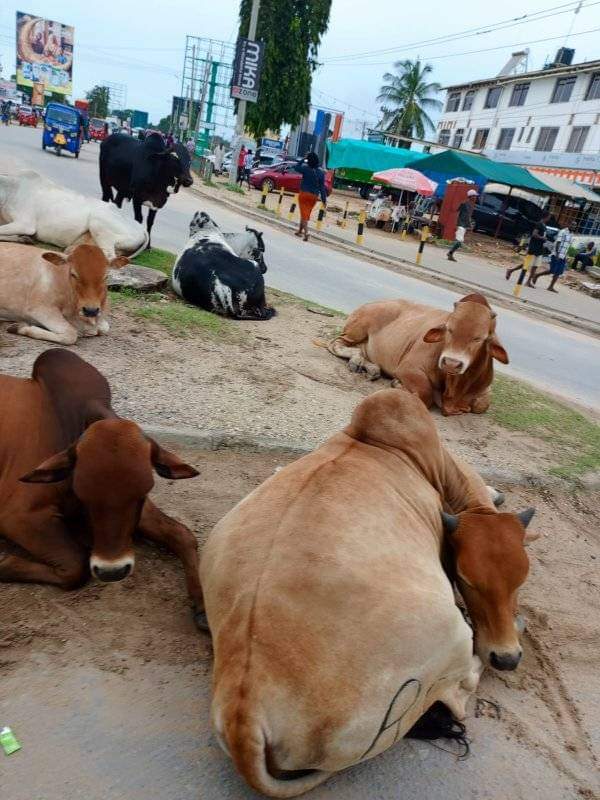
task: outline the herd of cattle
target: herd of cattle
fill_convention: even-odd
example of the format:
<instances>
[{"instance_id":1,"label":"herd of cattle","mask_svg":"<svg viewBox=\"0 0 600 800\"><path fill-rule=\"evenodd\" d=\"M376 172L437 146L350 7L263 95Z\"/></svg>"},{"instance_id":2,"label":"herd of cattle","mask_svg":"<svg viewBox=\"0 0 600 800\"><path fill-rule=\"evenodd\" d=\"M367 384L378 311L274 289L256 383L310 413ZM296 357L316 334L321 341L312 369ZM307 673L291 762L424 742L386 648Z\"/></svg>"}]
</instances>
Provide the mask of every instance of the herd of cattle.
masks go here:
<instances>
[{"instance_id":1,"label":"herd of cattle","mask_svg":"<svg viewBox=\"0 0 600 800\"><path fill-rule=\"evenodd\" d=\"M506 513L497 510L505 498L443 446L428 408L437 404L445 415L487 411L494 361L509 362L496 333L496 316L482 294L462 297L451 313L401 300L366 304L350 315L341 334L326 347L372 380L384 374L393 379L392 387L373 393L357 406L348 425L315 451L277 472L237 505L214 528L199 559L195 534L158 509L149 497L156 475L172 480L195 478L198 471L148 437L134 421L120 418L112 407L109 383L93 366L65 348L48 349L36 359L29 379L0 374L0 534L20 549L0 559L0 581L48 583L70 590L92 577L105 582L125 579L134 571L134 541L138 535L166 546L181 559L197 625L211 634L214 652L212 722L220 744L251 787L275 798L298 796L340 770L377 755L405 736L461 738L468 699L473 695L484 667L512 671L522 658L517 595L529 572L525 546L537 536L526 530L534 512ZM0 317L11 321L10 332L72 346L80 335L108 334L106 279L109 268L124 268L131 254L147 245L155 211L167 198L148 194L148 177L135 159L149 159L173 188L187 183L171 164L184 165L182 153L136 152L130 177L119 183L126 157L108 138L101 156L104 193L117 189L116 205L129 196L137 210L150 203L147 233L137 222L129 225L112 205L82 197L68 220L43 202L63 190L32 172L0 177L0 239L0 276ZM264 240L257 230L225 235L205 213L197 213L172 274L173 291L191 303L240 319L268 319L275 313L264 300ZM43 250L13 240L28 236L63 247L64 253ZM462 596L470 624L456 604L455 590Z\"/></svg>"}]
</instances>

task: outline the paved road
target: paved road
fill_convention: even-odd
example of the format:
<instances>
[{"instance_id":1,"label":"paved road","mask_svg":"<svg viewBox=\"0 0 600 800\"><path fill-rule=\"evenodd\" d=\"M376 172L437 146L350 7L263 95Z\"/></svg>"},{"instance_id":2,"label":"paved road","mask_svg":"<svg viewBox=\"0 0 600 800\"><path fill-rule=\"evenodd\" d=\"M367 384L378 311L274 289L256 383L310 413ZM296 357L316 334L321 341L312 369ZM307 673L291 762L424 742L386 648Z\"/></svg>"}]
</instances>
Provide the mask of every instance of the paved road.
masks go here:
<instances>
[{"instance_id":1,"label":"paved road","mask_svg":"<svg viewBox=\"0 0 600 800\"><path fill-rule=\"evenodd\" d=\"M267 227L268 285L347 312L367 301L398 296L443 307L450 307L458 295L448 290L390 271L316 243L302 243L285 231ZM591 408L600 409L600 340L581 333L543 322L509 310L500 310L498 332L511 357L511 364L502 371L529 381ZM0 127L0 170L6 171L15 165L32 168L82 193L100 196L97 169L98 144L85 145L78 161L68 156L57 157L40 149L41 130ZM255 222L196 195L190 190L182 190L178 195L172 196L166 209L158 213L153 242L156 246L178 251L186 237L187 226L193 212L199 208L206 210L226 229L237 230ZM124 213L132 213L128 206Z\"/></svg>"}]
</instances>

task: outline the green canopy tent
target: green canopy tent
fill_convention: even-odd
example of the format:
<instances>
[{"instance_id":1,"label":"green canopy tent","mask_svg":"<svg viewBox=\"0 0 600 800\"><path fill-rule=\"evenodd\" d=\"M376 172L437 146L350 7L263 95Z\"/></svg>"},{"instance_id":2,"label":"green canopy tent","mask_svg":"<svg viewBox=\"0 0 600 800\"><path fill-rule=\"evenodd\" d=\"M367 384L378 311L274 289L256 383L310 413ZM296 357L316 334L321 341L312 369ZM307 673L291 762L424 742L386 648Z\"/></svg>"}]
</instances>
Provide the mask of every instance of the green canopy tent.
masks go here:
<instances>
[{"instance_id":1,"label":"green canopy tent","mask_svg":"<svg viewBox=\"0 0 600 800\"><path fill-rule=\"evenodd\" d=\"M353 139L341 139L336 142L327 142L327 169L336 169L336 176L344 180L363 183L369 183L373 173L393 168L402 168L427 155L403 148L398 148L366 141Z\"/></svg>"}]
</instances>

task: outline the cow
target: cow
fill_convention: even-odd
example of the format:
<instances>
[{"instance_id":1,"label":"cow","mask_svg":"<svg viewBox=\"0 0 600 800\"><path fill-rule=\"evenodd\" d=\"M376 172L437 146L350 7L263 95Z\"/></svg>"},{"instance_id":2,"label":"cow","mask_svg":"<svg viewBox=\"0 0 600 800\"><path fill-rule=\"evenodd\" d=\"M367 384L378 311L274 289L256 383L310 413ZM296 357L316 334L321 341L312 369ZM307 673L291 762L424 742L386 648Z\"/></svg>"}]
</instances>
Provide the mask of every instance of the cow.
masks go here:
<instances>
[{"instance_id":1,"label":"cow","mask_svg":"<svg viewBox=\"0 0 600 800\"><path fill-rule=\"evenodd\" d=\"M35 240L64 249L75 246L90 237L93 243L101 248L109 260L121 255L131 257L145 248L148 242L148 235L141 225L132 220L127 219L114 207L72 191L51 181L33 170L25 170L12 175L0 175L0 220L5 223L0 225L0 241L27 242Z\"/></svg>"},{"instance_id":2,"label":"cow","mask_svg":"<svg viewBox=\"0 0 600 800\"><path fill-rule=\"evenodd\" d=\"M266 304L263 273L266 269L261 251L261 266L255 261L248 258L240 258L225 238L218 226L205 212L195 212L190 225L190 236L185 246L178 256L173 269L171 280L172 290L186 301L209 311L236 319L257 320L268 320L276 314L275 309ZM257 243L254 232L246 238Z\"/></svg>"},{"instance_id":3,"label":"cow","mask_svg":"<svg viewBox=\"0 0 600 800\"><path fill-rule=\"evenodd\" d=\"M484 664L499 669L515 669L521 657L516 611L518 590L529 572L524 544L538 537L525 531L534 509L519 513L498 513L489 490L474 471L451 454L440 442L433 419L418 397L401 389L386 389L370 395L355 409L349 425L312 453L281 469L232 509L213 529L201 554L200 576L214 653L212 719L219 743L254 790L279 799L295 796L314 787L334 773L379 754L404 736L429 709L441 707L459 721L465 717L466 703L475 690ZM458 574L458 584L475 627L474 634L456 604L452 582L443 566L447 547Z\"/></svg>"},{"instance_id":4,"label":"cow","mask_svg":"<svg viewBox=\"0 0 600 800\"><path fill-rule=\"evenodd\" d=\"M339 357L348 359L351 371L365 371L370 379L378 379L382 373L394 379L394 384L399 384L418 395L428 408L436 403L444 415L456 415L469 412L483 413L489 408L493 373L493 358L508 365L508 354L496 335L496 316L483 295L474 292L455 302L453 311L449 312L404 300L373 302L361 306L349 316L341 335L328 344L329 351Z\"/></svg>"},{"instance_id":5,"label":"cow","mask_svg":"<svg viewBox=\"0 0 600 800\"><path fill-rule=\"evenodd\" d=\"M92 336L108 333L110 327L107 317L107 277L109 269L120 269L130 262L123 255L107 260L102 250L95 245L81 244L64 254L48 251L29 245L2 243L0 247L0 319L16 322L8 328L9 332L66 345L75 344L79 335Z\"/></svg>"},{"instance_id":6,"label":"cow","mask_svg":"<svg viewBox=\"0 0 600 800\"><path fill-rule=\"evenodd\" d=\"M130 136L118 133L110 135L101 143L99 165L103 201L115 203L120 208L124 199L132 200L135 219L138 223L143 223L142 206L148 206L147 224L148 240L147 247L150 247L150 236L156 214L166 203L170 193L178 193L180 186L189 187L194 183L190 172L191 158L187 148L181 144L174 144L172 148L167 147L160 133L152 132L143 140L134 139ZM117 195L113 197L113 186Z\"/></svg>"},{"instance_id":7,"label":"cow","mask_svg":"<svg viewBox=\"0 0 600 800\"><path fill-rule=\"evenodd\" d=\"M167 547L177 555L183 564L189 594L196 607L202 608L202 595L198 577L197 543L193 534L182 524L164 514L148 497L154 483L153 472L169 480L193 478L198 471L145 435L136 422L118 417L111 405L111 391L107 380L91 365L70 351L58 348L45 351L35 361L30 380L0 374L0 393L3 399L3 412L0 416L0 534L28 554L28 559L17 553L0 558L0 582L30 582L51 584L69 590L83 585L92 576L103 583L125 579L134 569L133 537L137 534Z\"/></svg>"},{"instance_id":8,"label":"cow","mask_svg":"<svg viewBox=\"0 0 600 800\"><path fill-rule=\"evenodd\" d=\"M245 231L241 233L223 232L223 237L233 250L238 257L255 261L264 275L267 271L267 267L264 258L265 246L262 232L246 226Z\"/></svg>"}]
</instances>

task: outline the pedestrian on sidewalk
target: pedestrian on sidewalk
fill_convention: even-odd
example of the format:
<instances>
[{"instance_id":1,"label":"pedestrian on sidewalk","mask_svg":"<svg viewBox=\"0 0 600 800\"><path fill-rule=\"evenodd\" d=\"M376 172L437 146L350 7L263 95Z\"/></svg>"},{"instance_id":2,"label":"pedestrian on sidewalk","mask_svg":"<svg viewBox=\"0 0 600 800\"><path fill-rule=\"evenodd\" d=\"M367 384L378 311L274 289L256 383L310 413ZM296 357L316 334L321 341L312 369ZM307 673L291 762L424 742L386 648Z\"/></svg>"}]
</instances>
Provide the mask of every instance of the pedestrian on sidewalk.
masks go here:
<instances>
[{"instance_id":1,"label":"pedestrian on sidewalk","mask_svg":"<svg viewBox=\"0 0 600 800\"><path fill-rule=\"evenodd\" d=\"M254 162L254 158L252 150L248 149L244 161L244 166L243 179L247 182L249 190L251 188L250 179L251 171L253 167Z\"/></svg>"},{"instance_id":2,"label":"pedestrian on sidewalk","mask_svg":"<svg viewBox=\"0 0 600 800\"><path fill-rule=\"evenodd\" d=\"M467 199L459 206L457 218L457 224L454 243L451 246L447 254L447 259L453 262L457 261L453 254L461 247L464 242L465 235L467 230L472 228L472 214L478 198L478 192L471 188L467 193Z\"/></svg>"},{"instance_id":3,"label":"pedestrian on sidewalk","mask_svg":"<svg viewBox=\"0 0 600 800\"><path fill-rule=\"evenodd\" d=\"M552 292L559 293L554 287L558 279L564 272L566 268L566 258L573 239L569 223L559 231L556 237L550 259L550 265L549 269L537 274L532 280L534 288L537 280L541 277L547 275L552 275L551 281L547 289Z\"/></svg>"},{"instance_id":4,"label":"pedestrian on sidewalk","mask_svg":"<svg viewBox=\"0 0 600 800\"><path fill-rule=\"evenodd\" d=\"M237 165L237 179L236 183L241 186L243 182L244 174L244 169L246 153L246 149L244 145L242 145L238 158Z\"/></svg>"},{"instance_id":5,"label":"pedestrian on sidewalk","mask_svg":"<svg viewBox=\"0 0 600 800\"><path fill-rule=\"evenodd\" d=\"M530 288L535 288L534 283L538 267L541 266L543 257L545 253L546 227L551 215L547 210L538 222L536 222L531 234L527 250L527 255L532 256L530 265L531 271L526 285ZM507 269L505 274L506 280L509 280L513 272L521 270L517 283L522 284L525 278L526 274L523 263L515 267Z\"/></svg>"},{"instance_id":6,"label":"pedestrian on sidewalk","mask_svg":"<svg viewBox=\"0 0 600 800\"><path fill-rule=\"evenodd\" d=\"M593 265L593 260L596 254L596 247L594 241L590 241L585 245L581 245L578 250L573 262L573 269L578 270L578 263L580 263L581 267L580 271L585 273L589 267Z\"/></svg>"},{"instance_id":7,"label":"pedestrian on sidewalk","mask_svg":"<svg viewBox=\"0 0 600 800\"><path fill-rule=\"evenodd\" d=\"M294 234L299 237L303 236L305 242L308 241L308 225L313 208L320 197L325 206L327 201L327 196L325 184L325 172L320 167L319 159L316 153L310 151L304 158L297 161L296 170L301 173L302 177L299 195L300 221L298 231Z\"/></svg>"}]
</instances>

